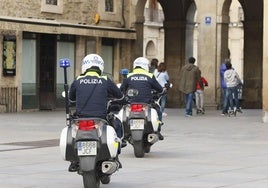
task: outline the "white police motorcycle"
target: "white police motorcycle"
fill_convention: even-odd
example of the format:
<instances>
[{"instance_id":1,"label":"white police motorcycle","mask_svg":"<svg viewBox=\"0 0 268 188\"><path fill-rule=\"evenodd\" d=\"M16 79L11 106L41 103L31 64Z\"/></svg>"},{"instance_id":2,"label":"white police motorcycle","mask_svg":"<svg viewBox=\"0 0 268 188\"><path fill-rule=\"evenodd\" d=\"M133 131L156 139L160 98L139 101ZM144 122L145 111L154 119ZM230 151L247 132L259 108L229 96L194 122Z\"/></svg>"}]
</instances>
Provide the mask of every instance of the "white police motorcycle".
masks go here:
<instances>
[{"instance_id":1,"label":"white police motorcycle","mask_svg":"<svg viewBox=\"0 0 268 188\"><path fill-rule=\"evenodd\" d=\"M118 155L120 151L120 147L121 141L118 137L113 127L109 125L108 121L98 118L77 118L71 114L69 107L68 94L67 73L66 69L70 66L70 61L67 59L60 59L60 65L64 70L64 84L66 108L66 127L62 130L60 138L60 148L61 154L64 160L72 162L77 162L78 166L77 173L83 176L83 180L84 188L100 188L100 183L105 184L110 183L110 179L112 174L116 172L120 168L120 163L118 160Z\"/></svg>"}]
</instances>

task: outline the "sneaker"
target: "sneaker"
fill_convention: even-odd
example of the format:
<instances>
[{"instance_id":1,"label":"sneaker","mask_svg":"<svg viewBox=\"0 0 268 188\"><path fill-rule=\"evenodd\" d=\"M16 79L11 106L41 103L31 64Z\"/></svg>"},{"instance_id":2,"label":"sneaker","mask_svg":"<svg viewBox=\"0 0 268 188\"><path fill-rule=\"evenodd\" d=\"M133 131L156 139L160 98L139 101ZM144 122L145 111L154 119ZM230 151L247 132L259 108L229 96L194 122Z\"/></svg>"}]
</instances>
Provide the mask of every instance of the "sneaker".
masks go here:
<instances>
[{"instance_id":1,"label":"sneaker","mask_svg":"<svg viewBox=\"0 0 268 188\"><path fill-rule=\"evenodd\" d=\"M236 111L240 113L242 113L244 112L240 109L242 108L238 108Z\"/></svg>"},{"instance_id":2,"label":"sneaker","mask_svg":"<svg viewBox=\"0 0 268 188\"><path fill-rule=\"evenodd\" d=\"M190 114L185 114L185 117L192 117L192 115Z\"/></svg>"},{"instance_id":3,"label":"sneaker","mask_svg":"<svg viewBox=\"0 0 268 188\"><path fill-rule=\"evenodd\" d=\"M79 162L75 161L71 162L71 163L68 169L69 172L75 172L79 170Z\"/></svg>"},{"instance_id":4,"label":"sneaker","mask_svg":"<svg viewBox=\"0 0 268 188\"><path fill-rule=\"evenodd\" d=\"M222 112L221 115L222 116L227 116L227 113Z\"/></svg>"},{"instance_id":5,"label":"sneaker","mask_svg":"<svg viewBox=\"0 0 268 188\"><path fill-rule=\"evenodd\" d=\"M167 115L167 113L163 112L162 115L164 117L168 116Z\"/></svg>"},{"instance_id":6,"label":"sneaker","mask_svg":"<svg viewBox=\"0 0 268 188\"><path fill-rule=\"evenodd\" d=\"M159 132L158 133L159 140L164 140L164 139L163 135Z\"/></svg>"}]
</instances>

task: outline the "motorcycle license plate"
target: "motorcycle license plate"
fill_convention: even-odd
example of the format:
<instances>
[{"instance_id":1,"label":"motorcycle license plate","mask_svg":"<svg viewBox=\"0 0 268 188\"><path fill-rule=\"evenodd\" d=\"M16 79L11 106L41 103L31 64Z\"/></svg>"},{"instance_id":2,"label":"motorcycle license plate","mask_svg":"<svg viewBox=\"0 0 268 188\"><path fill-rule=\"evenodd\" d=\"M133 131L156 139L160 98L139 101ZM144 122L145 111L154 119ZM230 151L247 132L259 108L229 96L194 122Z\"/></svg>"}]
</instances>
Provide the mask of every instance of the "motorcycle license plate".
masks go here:
<instances>
[{"instance_id":1,"label":"motorcycle license plate","mask_svg":"<svg viewBox=\"0 0 268 188\"><path fill-rule=\"evenodd\" d=\"M133 119L131 120L130 121L130 129L133 130L143 130L144 128L144 119Z\"/></svg>"},{"instance_id":2,"label":"motorcycle license plate","mask_svg":"<svg viewBox=\"0 0 268 188\"><path fill-rule=\"evenodd\" d=\"M87 156L91 155L92 156L97 155L97 142L95 141L81 141L77 142L77 144L78 156Z\"/></svg>"}]
</instances>

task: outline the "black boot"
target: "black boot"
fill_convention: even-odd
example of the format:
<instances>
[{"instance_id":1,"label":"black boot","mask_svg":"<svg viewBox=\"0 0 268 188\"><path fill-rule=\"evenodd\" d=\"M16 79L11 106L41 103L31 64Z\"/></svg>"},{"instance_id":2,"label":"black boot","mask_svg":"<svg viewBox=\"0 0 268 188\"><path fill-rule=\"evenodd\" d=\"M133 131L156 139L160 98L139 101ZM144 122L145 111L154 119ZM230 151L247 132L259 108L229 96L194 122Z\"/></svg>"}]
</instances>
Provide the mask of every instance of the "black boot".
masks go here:
<instances>
[{"instance_id":1,"label":"black boot","mask_svg":"<svg viewBox=\"0 0 268 188\"><path fill-rule=\"evenodd\" d=\"M124 139L122 139L122 146L121 147L123 148L127 146L127 141Z\"/></svg>"},{"instance_id":2,"label":"black boot","mask_svg":"<svg viewBox=\"0 0 268 188\"><path fill-rule=\"evenodd\" d=\"M71 172L75 172L79 170L79 162L75 161L72 161L69 167L68 171Z\"/></svg>"},{"instance_id":3,"label":"black boot","mask_svg":"<svg viewBox=\"0 0 268 188\"><path fill-rule=\"evenodd\" d=\"M120 169L121 167L122 169L122 165L120 161L119 162L119 158L117 154L116 158L115 158L118 163Z\"/></svg>"},{"instance_id":4,"label":"black boot","mask_svg":"<svg viewBox=\"0 0 268 188\"><path fill-rule=\"evenodd\" d=\"M159 140L164 140L164 138L162 134L161 135L160 131L156 134L158 134Z\"/></svg>"}]
</instances>

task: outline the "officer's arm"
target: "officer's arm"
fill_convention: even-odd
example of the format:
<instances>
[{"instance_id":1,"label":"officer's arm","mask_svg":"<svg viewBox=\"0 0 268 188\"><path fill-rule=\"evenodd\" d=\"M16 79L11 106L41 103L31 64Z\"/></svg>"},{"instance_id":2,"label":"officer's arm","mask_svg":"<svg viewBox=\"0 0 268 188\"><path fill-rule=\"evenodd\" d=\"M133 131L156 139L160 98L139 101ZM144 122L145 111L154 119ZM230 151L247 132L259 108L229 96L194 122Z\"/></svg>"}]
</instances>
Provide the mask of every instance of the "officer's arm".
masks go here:
<instances>
[{"instance_id":1,"label":"officer's arm","mask_svg":"<svg viewBox=\"0 0 268 188\"><path fill-rule=\"evenodd\" d=\"M75 81L71 84L71 86L69 92L69 99L71 102L75 102L76 100L76 94Z\"/></svg>"},{"instance_id":2,"label":"officer's arm","mask_svg":"<svg viewBox=\"0 0 268 188\"><path fill-rule=\"evenodd\" d=\"M124 97L123 93L122 93L118 87L109 79L108 80L108 93L110 94L115 98L119 99L123 99Z\"/></svg>"}]
</instances>

